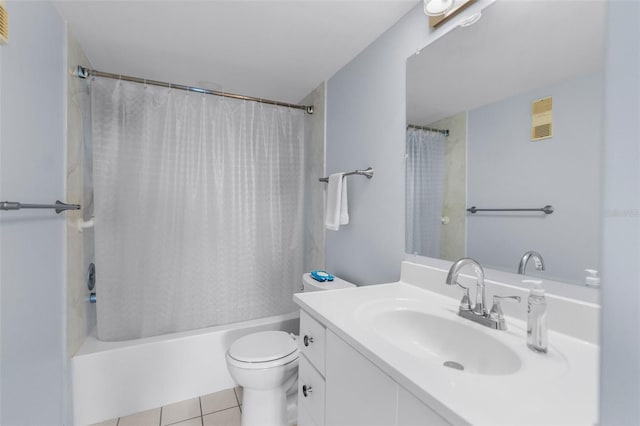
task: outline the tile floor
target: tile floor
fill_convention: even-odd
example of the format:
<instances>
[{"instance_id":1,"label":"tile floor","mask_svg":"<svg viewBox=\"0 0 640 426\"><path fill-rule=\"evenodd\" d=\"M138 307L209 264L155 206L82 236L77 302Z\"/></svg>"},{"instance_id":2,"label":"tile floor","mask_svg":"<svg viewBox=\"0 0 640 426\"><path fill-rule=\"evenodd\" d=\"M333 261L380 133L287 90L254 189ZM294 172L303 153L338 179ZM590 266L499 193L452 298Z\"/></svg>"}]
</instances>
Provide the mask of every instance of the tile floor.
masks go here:
<instances>
[{"instance_id":1,"label":"tile floor","mask_svg":"<svg viewBox=\"0 0 640 426\"><path fill-rule=\"evenodd\" d=\"M92 426L222 426L240 426L240 417L242 406L242 388L238 387L161 407L128 416L99 423Z\"/></svg>"}]
</instances>

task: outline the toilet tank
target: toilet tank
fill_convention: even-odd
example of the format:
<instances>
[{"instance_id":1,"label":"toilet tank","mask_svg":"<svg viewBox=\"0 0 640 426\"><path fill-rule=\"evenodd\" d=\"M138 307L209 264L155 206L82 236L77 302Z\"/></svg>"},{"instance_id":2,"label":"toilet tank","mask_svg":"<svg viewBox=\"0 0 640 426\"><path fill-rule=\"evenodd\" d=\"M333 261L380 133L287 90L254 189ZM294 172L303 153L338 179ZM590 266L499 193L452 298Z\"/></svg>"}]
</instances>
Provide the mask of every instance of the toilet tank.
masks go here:
<instances>
[{"instance_id":1,"label":"toilet tank","mask_svg":"<svg viewBox=\"0 0 640 426\"><path fill-rule=\"evenodd\" d=\"M335 277L333 281L320 282L316 280L311 277L310 273L303 273L302 291L305 292L338 289L356 287L356 285L352 283L339 278Z\"/></svg>"}]
</instances>

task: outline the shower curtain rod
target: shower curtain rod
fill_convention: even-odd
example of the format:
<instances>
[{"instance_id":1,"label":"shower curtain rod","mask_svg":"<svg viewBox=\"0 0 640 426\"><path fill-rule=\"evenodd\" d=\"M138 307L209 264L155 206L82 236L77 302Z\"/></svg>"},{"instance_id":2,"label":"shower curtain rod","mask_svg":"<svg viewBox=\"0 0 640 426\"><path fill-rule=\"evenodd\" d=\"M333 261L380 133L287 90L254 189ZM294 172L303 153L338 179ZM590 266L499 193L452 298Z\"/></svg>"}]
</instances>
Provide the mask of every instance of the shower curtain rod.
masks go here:
<instances>
[{"instance_id":1,"label":"shower curtain rod","mask_svg":"<svg viewBox=\"0 0 640 426\"><path fill-rule=\"evenodd\" d=\"M313 114L314 110L313 105L300 105L253 97L230 93L211 90L177 84L157 81L110 73L100 71L86 68L81 66L77 66L76 75L80 78L85 79L91 76L115 79L145 84L195 92L205 94L236 99L257 102L272 105L304 110L309 114Z\"/></svg>"},{"instance_id":2,"label":"shower curtain rod","mask_svg":"<svg viewBox=\"0 0 640 426\"><path fill-rule=\"evenodd\" d=\"M424 126L421 126L409 124L408 126L407 124L407 128L411 128L421 130L423 130L435 132L443 134L445 136L449 136L449 130L447 129L437 129Z\"/></svg>"}]
</instances>

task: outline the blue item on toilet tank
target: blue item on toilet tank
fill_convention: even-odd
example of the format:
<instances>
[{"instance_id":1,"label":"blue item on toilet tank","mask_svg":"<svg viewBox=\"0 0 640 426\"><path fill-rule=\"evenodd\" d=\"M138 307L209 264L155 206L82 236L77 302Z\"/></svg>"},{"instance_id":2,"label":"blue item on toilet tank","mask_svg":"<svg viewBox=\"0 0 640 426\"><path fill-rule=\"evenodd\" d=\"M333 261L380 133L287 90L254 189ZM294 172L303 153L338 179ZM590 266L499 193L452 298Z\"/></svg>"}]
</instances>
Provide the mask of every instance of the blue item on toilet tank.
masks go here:
<instances>
[{"instance_id":1,"label":"blue item on toilet tank","mask_svg":"<svg viewBox=\"0 0 640 426\"><path fill-rule=\"evenodd\" d=\"M310 272L311 277L317 281L322 282L329 281L333 281L335 277L327 272L323 270L315 270Z\"/></svg>"}]
</instances>

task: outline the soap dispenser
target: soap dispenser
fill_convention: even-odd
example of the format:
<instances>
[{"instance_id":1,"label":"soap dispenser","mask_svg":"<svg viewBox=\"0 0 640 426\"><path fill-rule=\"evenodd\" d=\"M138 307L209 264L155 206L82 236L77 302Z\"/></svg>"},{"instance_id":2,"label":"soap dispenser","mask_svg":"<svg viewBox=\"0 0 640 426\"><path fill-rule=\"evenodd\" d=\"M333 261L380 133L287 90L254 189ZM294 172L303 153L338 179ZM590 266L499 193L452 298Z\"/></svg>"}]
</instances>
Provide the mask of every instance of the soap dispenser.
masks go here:
<instances>
[{"instance_id":1,"label":"soap dispenser","mask_svg":"<svg viewBox=\"0 0 640 426\"><path fill-rule=\"evenodd\" d=\"M547 336L546 313L547 307L544 289L541 288L542 281L536 280L523 280L523 284L531 285L530 293L528 299L527 332L527 346L534 351L539 352L546 353L548 345L547 340Z\"/></svg>"}]
</instances>

